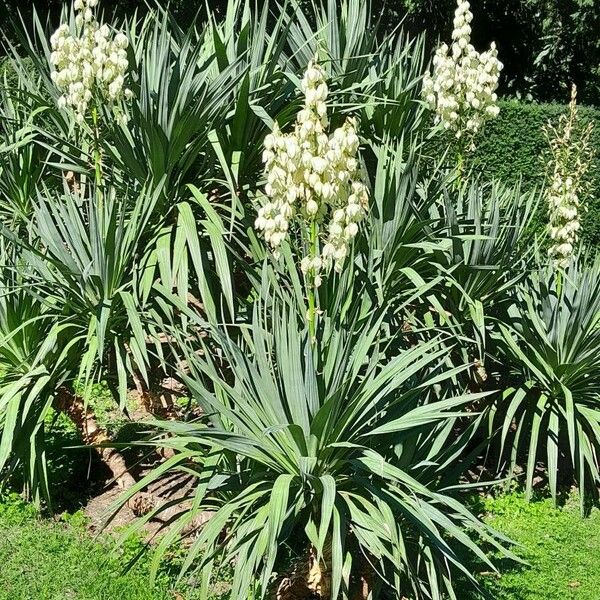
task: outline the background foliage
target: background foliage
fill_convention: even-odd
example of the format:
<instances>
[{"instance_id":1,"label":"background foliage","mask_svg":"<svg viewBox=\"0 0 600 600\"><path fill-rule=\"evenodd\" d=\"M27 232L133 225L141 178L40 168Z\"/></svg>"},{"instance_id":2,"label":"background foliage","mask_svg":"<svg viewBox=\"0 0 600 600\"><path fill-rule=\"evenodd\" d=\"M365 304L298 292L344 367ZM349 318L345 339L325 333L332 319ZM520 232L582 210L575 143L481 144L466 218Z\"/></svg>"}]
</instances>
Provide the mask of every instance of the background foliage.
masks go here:
<instances>
[{"instance_id":1,"label":"background foliage","mask_svg":"<svg viewBox=\"0 0 600 600\"><path fill-rule=\"evenodd\" d=\"M541 101L560 101L567 96L572 81L581 89L581 99L584 103L597 104L600 100L600 39L597 34L600 23L600 4L594 0L506 0L502 2L495 0L472 0L471 4L477 26L474 32L475 45L488 45L494 39L498 45L500 58L505 65L501 91ZM454 0L391 0L386 3L386 18L390 23L397 22L405 13L412 30L427 31L433 44L440 35L447 39L452 27L449 17L455 5Z\"/></svg>"},{"instance_id":2,"label":"background foliage","mask_svg":"<svg viewBox=\"0 0 600 600\"><path fill-rule=\"evenodd\" d=\"M600 23L600 4L595 0L513 0L473 0L471 4L478 26L475 32L475 44L488 45L493 39L498 43L500 56L506 67L502 79L502 92L542 101L562 101L574 81L581 89L580 97L583 104L600 104L600 38L597 34ZM451 29L451 15L455 4L454 0L372 0L373 14L379 16L388 30L402 21L412 33L426 31L430 45L434 45L440 36L447 37ZM5 23L7 15L16 15L18 9L25 14L25 22L30 23L31 10L34 5L41 15L48 14L55 20L60 12L61 0L5 0L0 7L0 22ZM168 3L173 15L183 24L190 23L195 14L205 6L204 0L173 0ZM135 10L144 11L147 3L143 0L108 0L102 4L107 14L114 11L121 15L131 14ZM222 14L227 4L227 0L211 0L207 3L213 13ZM308 0L300 0L300 4L309 5Z\"/></svg>"},{"instance_id":3,"label":"background foliage","mask_svg":"<svg viewBox=\"0 0 600 600\"><path fill-rule=\"evenodd\" d=\"M475 168L486 180L498 179L511 184L521 180L524 191L542 187L546 175L544 157L548 147L541 128L549 121L556 122L560 115L565 113L567 109L565 105L557 103L526 103L515 100L500 101L500 116L486 124L485 132L479 140L474 159ZM588 212L583 223L583 239L590 245L597 247L600 243L600 180L595 178L587 200ZM593 175L600 172L600 127L596 126L592 135L592 144L595 151L594 163L590 171ZM582 121L600 123L600 110L592 107L580 107L580 114ZM542 205L536 219L536 226L540 228L544 227L546 207Z\"/></svg>"}]
</instances>

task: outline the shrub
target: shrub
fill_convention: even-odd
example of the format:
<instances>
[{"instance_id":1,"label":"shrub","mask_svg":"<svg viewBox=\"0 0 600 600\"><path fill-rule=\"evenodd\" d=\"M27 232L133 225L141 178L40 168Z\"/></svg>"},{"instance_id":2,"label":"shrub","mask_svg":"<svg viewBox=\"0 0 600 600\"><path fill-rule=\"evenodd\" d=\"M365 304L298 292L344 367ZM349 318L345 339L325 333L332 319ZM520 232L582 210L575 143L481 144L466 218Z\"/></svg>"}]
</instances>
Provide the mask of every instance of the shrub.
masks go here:
<instances>
[{"instance_id":1,"label":"shrub","mask_svg":"<svg viewBox=\"0 0 600 600\"><path fill-rule=\"evenodd\" d=\"M586 268L573 264L563 272L550 267L532 275L515 293L515 300L509 311L509 320L499 326L502 337L500 344L503 356L516 377L514 388L507 388L498 404L497 418L502 430L500 440L502 447L512 458L507 462L514 468L517 457L527 454L526 485L527 497L531 497L537 460L545 460L551 494L556 500L560 477L567 482L574 476L578 483L583 512L586 494L596 496L600 475L597 458L600 447L600 415L598 393L600 369L600 331L598 327L600 311L600 262L596 261L593 266ZM570 475L563 477L565 467Z\"/></svg>"},{"instance_id":2,"label":"shrub","mask_svg":"<svg viewBox=\"0 0 600 600\"><path fill-rule=\"evenodd\" d=\"M237 344L232 342L232 332L213 330L211 336L223 354L210 351L208 346L189 337L177 341L190 370L185 382L207 418L203 422L163 424L172 437L159 441L179 451L162 469L197 469L198 483L193 496L193 507L179 514L174 531L184 531L204 509L215 513L190 548L184 570L192 566L199 572L201 590L209 590L216 558L236 563L231 600L243 600L252 588L260 599L274 586L279 588L278 598L310 597L311 593L323 598L367 597L365 589L377 597L392 589L396 595L413 592L416 598L442 599L444 592L453 595L453 577L458 573L472 577L459 558L462 551L488 562L473 540L479 537L502 551L499 538L444 489L445 481L440 468L456 418L468 416L459 410L478 395L462 394L450 383L457 370L444 368L446 349L435 340L408 348L390 358L381 316L329 316L321 341L316 344L291 305L275 304L266 319L259 301L247 335ZM291 549L297 563L288 578L281 570L285 546ZM264 289L263 298L281 294L281 290Z\"/></svg>"}]
</instances>

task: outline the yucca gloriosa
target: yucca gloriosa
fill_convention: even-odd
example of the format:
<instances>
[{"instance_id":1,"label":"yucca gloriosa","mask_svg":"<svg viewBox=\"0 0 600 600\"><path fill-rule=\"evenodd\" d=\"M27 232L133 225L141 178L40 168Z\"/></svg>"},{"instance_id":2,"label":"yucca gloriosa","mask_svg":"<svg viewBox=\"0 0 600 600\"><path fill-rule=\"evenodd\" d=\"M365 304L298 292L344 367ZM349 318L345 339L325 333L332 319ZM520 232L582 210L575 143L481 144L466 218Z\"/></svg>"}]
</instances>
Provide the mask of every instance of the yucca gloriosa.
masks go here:
<instances>
[{"instance_id":1,"label":"yucca gloriosa","mask_svg":"<svg viewBox=\"0 0 600 600\"><path fill-rule=\"evenodd\" d=\"M304 318L300 317L293 302L278 300L285 292L272 290L266 282L262 296L274 300L256 304L251 323L240 332L212 328L209 343L172 331L189 370L183 380L206 417L195 423L163 423L157 444L170 446L177 452L171 460L138 484L143 487L167 471L195 472L199 484L186 500L191 508L169 518L172 528L159 545L159 554L204 511L215 513L190 546L182 573L193 567L200 574L200 587L206 598L216 563L235 563L232 598L245 598L251 588L260 598L275 592L283 599L312 593L324 598L411 593L418 598L451 593L454 570L471 577L457 556L458 547L446 541L448 535L487 563L484 553L461 528L467 528L500 549L498 538L455 498L443 492L444 437L453 435L448 423L470 418L460 410L477 396L456 394L456 387L446 385L459 370L444 367L446 348L435 339L388 356L391 341L382 325L384 311L364 316L358 311L324 317L320 342L311 344ZM309 567L284 570L286 547ZM197 319L195 327L207 327Z\"/></svg>"},{"instance_id":2,"label":"yucca gloriosa","mask_svg":"<svg viewBox=\"0 0 600 600\"><path fill-rule=\"evenodd\" d=\"M94 153L56 104L57 92L49 78L47 33L36 16L33 37L22 36L22 48L9 48L20 87L2 90L0 111L6 138L0 145L0 214L3 237L0 370L0 468L24 466L32 489L44 490L43 420L59 391L83 380L107 379L121 402L136 378L148 383L158 372L176 373L205 415L198 422L165 422L153 444L171 447L175 454L127 492L126 501L172 469L193 474L197 484L158 545L157 562L171 543L188 534L202 509L215 513L189 548L184 571L197 567L206 594L216 560L236 564L233 597L246 598L250 589L260 596L294 583L323 597L408 594L418 598L455 597L455 571L471 578L458 550L462 547L486 561L476 542L482 539L498 546L498 538L476 519L450 491L480 445L498 437L503 451L514 428L513 459L517 460L530 423L528 481L536 461L546 450L551 489L556 493L556 465L568 454L584 492L598 478L596 399L590 388L596 347L595 269L561 274L548 290L530 273L535 257L524 249L536 198L517 189L477 181L456 183L452 175L420 157L428 120L419 98L424 61L423 39L378 30L367 2L348 0L303 8L291 0L279 8L232 0L222 20L208 13L184 30L161 8L119 24L130 38L131 102L126 126L100 107L102 181L94 180ZM313 345L305 330L306 297L293 243L283 247L278 261L270 258L252 228L256 200L264 184L260 160L263 138L276 121L284 129L297 111L299 77L316 54L330 79L333 124L350 114L359 117L364 175L372 198L368 220L342 273L329 276L318 290L319 326ZM507 382L505 360L511 371L509 398L469 392ZM473 363L491 364L495 375L485 386L472 379ZM577 333L558 345L556 332L575 323ZM174 508L168 503L156 507L134 527ZM286 564L285 543L301 562Z\"/></svg>"},{"instance_id":3,"label":"yucca gloriosa","mask_svg":"<svg viewBox=\"0 0 600 600\"><path fill-rule=\"evenodd\" d=\"M501 460L507 455L506 467L512 470L522 457L526 457L526 489L528 497L532 495L538 462L543 462L547 470L548 483L553 499L557 499L559 483L569 485L575 479L579 487L581 508L585 509L590 496L596 497L599 479L600 408L598 390L598 348L600 333L598 322L600 315L600 266L597 260L587 266L582 258L564 270L547 267L534 271L515 291L514 300L508 311L509 320L498 324L502 357L508 364L512 380L495 407L494 416L496 426L501 428L499 439Z\"/></svg>"},{"instance_id":4,"label":"yucca gloriosa","mask_svg":"<svg viewBox=\"0 0 600 600\"><path fill-rule=\"evenodd\" d=\"M203 303L210 319L222 308L211 300L219 286L213 287L208 247L220 241L196 230L192 207L201 206L181 182L206 176L196 149L181 157L190 137L212 152L208 136L213 118L223 113L223 100L229 96L219 77L209 84L208 66L200 64L198 54L191 56L188 70L179 77L164 67L162 78L151 69L140 73L139 98L132 107L136 125L127 130L111 128L109 113L101 117L100 154L103 178L95 181L92 149L83 132L75 130L55 104L56 91L49 78L47 60L49 52L43 28L37 18L31 43L27 68L12 47L11 63L21 82L19 89L3 89L5 125L12 133L2 151L3 208L2 236L7 247L18 249L20 265L3 264L3 268L18 268L22 282L20 288L51 310L49 339L60 345L54 350L61 356L61 340L76 356L49 397L56 396L57 389L72 391L75 384L107 380L122 407L131 381L141 381L147 388L158 374L164 343L154 325L171 309L154 290L157 284L187 302L190 294ZM195 33L172 32L165 15L146 17L143 48L159 63L169 65L179 43L191 48ZM3 428L3 445L9 452L19 448L17 463L34 463L44 455L41 445L23 445L10 427ZM41 157L41 165L27 175L19 171L31 163L32 152ZM136 166L134 153L141 148L159 162L153 165L142 158ZM41 423L52 403L33 401ZM6 322L19 329L29 321L24 302L22 318ZM198 111L196 103L213 93L213 106ZM164 89L161 80L172 95L156 100L155 89ZM180 105L181 114L168 116L172 102ZM189 271L190 255L194 255L194 272ZM85 427L83 415L78 415L80 429ZM57 333L69 329L68 339ZM162 161L171 156L172 165ZM118 136L127 133L125 142Z\"/></svg>"}]
</instances>

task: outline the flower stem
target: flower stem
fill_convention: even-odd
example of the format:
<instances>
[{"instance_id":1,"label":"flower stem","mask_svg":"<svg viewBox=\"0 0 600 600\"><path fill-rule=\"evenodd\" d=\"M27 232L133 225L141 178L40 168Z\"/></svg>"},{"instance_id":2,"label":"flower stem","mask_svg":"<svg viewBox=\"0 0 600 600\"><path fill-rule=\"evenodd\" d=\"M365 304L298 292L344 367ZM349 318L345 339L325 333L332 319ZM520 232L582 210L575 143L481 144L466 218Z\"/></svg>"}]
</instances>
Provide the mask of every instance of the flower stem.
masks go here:
<instances>
[{"instance_id":1,"label":"flower stem","mask_svg":"<svg viewBox=\"0 0 600 600\"><path fill-rule=\"evenodd\" d=\"M308 321L309 337L312 345L316 342L317 315L316 300L316 288L314 271L307 275L306 279L308 302L308 313L307 317ZM318 229L316 221L313 219L310 226L310 255L315 258L318 254Z\"/></svg>"},{"instance_id":2,"label":"flower stem","mask_svg":"<svg viewBox=\"0 0 600 600\"><path fill-rule=\"evenodd\" d=\"M99 123L99 118L96 106L92 107L93 137L93 152L95 175L96 192L99 206L102 209L103 198L102 193L102 170L100 146Z\"/></svg>"},{"instance_id":3,"label":"flower stem","mask_svg":"<svg viewBox=\"0 0 600 600\"><path fill-rule=\"evenodd\" d=\"M457 154L457 178L456 183L459 190L461 189L463 184L464 164L464 154L462 148L459 148Z\"/></svg>"}]
</instances>

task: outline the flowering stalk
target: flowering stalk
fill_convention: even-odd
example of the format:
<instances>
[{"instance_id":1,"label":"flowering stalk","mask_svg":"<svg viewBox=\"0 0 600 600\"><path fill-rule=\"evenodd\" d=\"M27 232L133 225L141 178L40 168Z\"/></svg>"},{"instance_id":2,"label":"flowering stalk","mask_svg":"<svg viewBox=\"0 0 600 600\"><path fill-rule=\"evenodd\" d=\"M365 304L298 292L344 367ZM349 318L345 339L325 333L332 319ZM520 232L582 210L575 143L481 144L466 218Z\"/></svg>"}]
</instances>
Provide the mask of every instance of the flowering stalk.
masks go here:
<instances>
[{"instance_id":1,"label":"flowering stalk","mask_svg":"<svg viewBox=\"0 0 600 600\"><path fill-rule=\"evenodd\" d=\"M94 105L92 109L93 148L93 153L95 177L96 191L98 203L101 209L103 203L102 184L102 163L100 145L99 118L97 109Z\"/></svg>"},{"instance_id":2,"label":"flowering stalk","mask_svg":"<svg viewBox=\"0 0 600 600\"><path fill-rule=\"evenodd\" d=\"M576 97L578 93L573 85L569 113L560 117L556 127L549 124L543 129L550 148L550 158L548 165L550 184L546 190L546 196L548 204L548 233L552 242L549 251L549 256L557 266L564 267L570 262L579 239L580 226L580 214L585 207L580 200L587 189L586 176L590 168L593 154L590 142L593 126L592 122L582 128L579 125Z\"/></svg>"},{"instance_id":3,"label":"flowering stalk","mask_svg":"<svg viewBox=\"0 0 600 600\"><path fill-rule=\"evenodd\" d=\"M50 61L52 67L51 78L62 94L58 100L58 108L72 110L77 124L82 125L91 112L91 121L95 180L100 204L102 200L101 191L102 173L100 145L100 120L97 102L102 101L113 106L123 98L132 96L130 90L124 87L126 74L129 65L127 57L128 38L120 31L113 36L107 24L99 24L94 13L99 0L75 0L75 30L73 34L66 23L61 25L50 38L52 51Z\"/></svg>"},{"instance_id":4,"label":"flowering stalk","mask_svg":"<svg viewBox=\"0 0 600 600\"><path fill-rule=\"evenodd\" d=\"M435 122L441 124L445 130L453 134L457 147L457 164L460 179L462 175L465 153L475 148L474 140L487 120L497 117L499 110L496 91L498 86L499 76L503 66L497 57L497 50L494 41L488 51L479 54L471 43L473 14L470 10L470 3L464 0L459 0L455 13L451 47L444 43L437 50L433 59L433 69L431 74L426 74L423 83L423 96L430 107L435 113Z\"/></svg>"},{"instance_id":5,"label":"flowering stalk","mask_svg":"<svg viewBox=\"0 0 600 600\"><path fill-rule=\"evenodd\" d=\"M126 73L128 68L127 50L128 40L124 34L119 32L113 37L107 24L100 25L93 13L99 0L75 0L74 6L76 13L76 33L72 34L68 25L62 24L50 38L52 50L50 61L53 68L51 77L57 87L62 93L58 101L59 108L71 108L75 113L76 120L80 125L84 122L89 105L97 94L101 99L113 104L125 96L130 96L131 92L124 87Z\"/></svg>"},{"instance_id":6,"label":"flowering stalk","mask_svg":"<svg viewBox=\"0 0 600 600\"><path fill-rule=\"evenodd\" d=\"M335 271L341 271L351 243L358 231L358 225L365 215L368 205L368 190L360 178L358 156L359 141L356 131L356 121L352 117L328 136L327 100L328 89L324 73L317 61L312 60L302 80L302 90L305 97L304 108L299 111L293 132L283 134L276 123L272 133L265 137L263 158L267 183L265 187L266 200L259 209L255 224L275 253L291 232L296 231L306 252L299 262L307 290L308 309L307 318L311 340L315 340L318 314L317 291L322 282L323 275L333 267Z\"/></svg>"},{"instance_id":7,"label":"flowering stalk","mask_svg":"<svg viewBox=\"0 0 600 600\"><path fill-rule=\"evenodd\" d=\"M309 336L312 342L316 339L317 315L317 308L316 304L317 290L320 283L320 276L315 274L313 269L308 269L305 278L307 288L308 304L308 320ZM310 226L310 254L313 256L319 256L318 224L315 219L312 219Z\"/></svg>"},{"instance_id":8,"label":"flowering stalk","mask_svg":"<svg viewBox=\"0 0 600 600\"><path fill-rule=\"evenodd\" d=\"M462 188L463 177L464 163L465 161L463 149L459 146L457 150L456 160L457 168L457 181L456 179L458 189Z\"/></svg>"}]
</instances>

